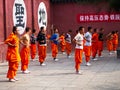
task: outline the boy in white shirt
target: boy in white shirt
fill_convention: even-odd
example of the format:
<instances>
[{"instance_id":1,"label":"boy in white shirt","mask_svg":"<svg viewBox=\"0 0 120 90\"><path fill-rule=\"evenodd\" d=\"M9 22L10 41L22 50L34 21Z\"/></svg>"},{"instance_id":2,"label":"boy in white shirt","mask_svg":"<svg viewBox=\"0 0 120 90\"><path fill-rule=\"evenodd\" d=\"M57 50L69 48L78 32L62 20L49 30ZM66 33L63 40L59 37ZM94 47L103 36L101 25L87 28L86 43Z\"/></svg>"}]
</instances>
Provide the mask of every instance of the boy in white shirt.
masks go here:
<instances>
[{"instance_id":1,"label":"boy in white shirt","mask_svg":"<svg viewBox=\"0 0 120 90\"><path fill-rule=\"evenodd\" d=\"M84 31L84 27L80 27L77 34L74 38L74 41L76 45L75 48L75 64L76 74L83 74L79 71L80 69L80 65L82 62L83 46L83 37Z\"/></svg>"}]
</instances>

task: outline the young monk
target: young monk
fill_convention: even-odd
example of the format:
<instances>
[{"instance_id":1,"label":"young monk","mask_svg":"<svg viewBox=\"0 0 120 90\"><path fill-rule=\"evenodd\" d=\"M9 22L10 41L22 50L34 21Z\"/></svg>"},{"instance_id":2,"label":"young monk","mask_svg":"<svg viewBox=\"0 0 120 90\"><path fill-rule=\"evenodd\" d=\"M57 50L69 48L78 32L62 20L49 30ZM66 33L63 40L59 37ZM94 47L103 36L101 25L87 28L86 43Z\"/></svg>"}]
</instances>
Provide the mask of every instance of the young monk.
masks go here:
<instances>
[{"instance_id":1,"label":"young monk","mask_svg":"<svg viewBox=\"0 0 120 90\"><path fill-rule=\"evenodd\" d=\"M63 34L59 37L61 48L62 55L63 54L65 54L66 43L65 40L65 33L61 33Z\"/></svg>"},{"instance_id":2,"label":"young monk","mask_svg":"<svg viewBox=\"0 0 120 90\"><path fill-rule=\"evenodd\" d=\"M66 49L67 57L70 58L72 56L70 56L72 48L71 41L71 36L72 30L69 30L65 37L66 43Z\"/></svg>"},{"instance_id":3,"label":"young monk","mask_svg":"<svg viewBox=\"0 0 120 90\"><path fill-rule=\"evenodd\" d=\"M116 52L118 45L118 31L114 31L113 34L113 50L116 54Z\"/></svg>"},{"instance_id":4,"label":"young monk","mask_svg":"<svg viewBox=\"0 0 120 90\"><path fill-rule=\"evenodd\" d=\"M87 67L88 66L92 65L90 63L91 49L92 51L91 47L92 49L92 27L88 27L88 32L86 32L84 36L86 43L85 41L84 48L85 56L86 62Z\"/></svg>"},{"instance_id":5,"label":"young monk","mask_svg":"<svg viewBox=\"0 0 120 90\"><path fill-rule=\"evenodd\" d=\"M30 40L31 46L30 44L31 57L32 61L34 61L36 54L36 38L35 34L36 30L34 28L32 31L32 35L30 36Z\"/></svg>"},{"instance_id":6,"label":"young monk","mask_svg":"<svg viewBox=\"0 0 120 90\"><path fill-rule=\"evenodd\" d=\"M10 35L5 41L4 43L8 45L8 47L6 59L8 61L9 67L7 75L7 79L8 77L10 82L14 82L18 80L16 77L15 79L18 68L20 59L21 60L19 52L19 39L18 34L19 36L18 29L18 28L14 26L13 29L12 33Z\"/></svg>"},{"instance_id":7,"label":"young monk","mask_svg":"<svg viewBox=\"0 0 120 90\"><path fill-rule=\"evenodd\" d=\"M112 43L113 38L113 34L111 33L110 33L106 36L107 40L107 48L109 52L109 55L114 54L112 53L113 47L113 41Z\"/></svg>"},{"instance_id":8,"label":"young monk","mask_svg":"<svg viewBox=\"0 0 120 90\"><path fill-rule=\"evenodd\" d=\"M58 29L54 29L54 33L51 37L50 39L51 41L52 56L54 61L58 61L57 57L56 59L58 53L58 49L59 37Z\"/></svg>"},{"instance_id":9,"label":"young monk","mask_svg":"<svg viewBox=\"0 0 120 90\"><path fill-rule=\"evenodd\" d=\"M94 29L94 32L92 36L92 58L93 60L97 60L96 56L98 49L98 29Z\"/></svg>"},{"instance_id":10,"label":"young monk","mask_svg":"<svg viewBox=\"0 0 120 90\"><path fill-rule=\"evenodd\" d=\"M31 72L28 70L28 66L30 57L30 38L31 30L28 26L26 29L26 32L22 37L20 41L23 46L20 53L21 57L21 69L24 74L27 74Z\"/></svg>"},{"instance_id":11,"label":"young monk","mask_svg":"<svg viewBox=\"0 0 120 90\"><path fill-rule=\"evenodd\" d=\"M83 46L83 37L84 31L84 27L80 27L78 31L78 34L74 37L73 41L74 41L76 45L75 48L75 64L76 74L82 74L80 71L80 65L82 62Z\"/></svg>"},{"instance_id":12,"label":"young monk","mask_svg":"<svg viewBox=\"0 0 120 90\"><path fill-rule=\"evenodd\" d=\"M47 65L43 62L45 62L46 54L46 48L47 50L46 45L47 47L46 38L46 30L43 26L42 28L41 26L40 31L38 34L37 39L38 43L39 57L40 66L44 66Z\"/></svg>"},{"instance_id":13,"label":"young monk","mask_svg":"<svg viewBox=\"0 0 120 90\"><path fill-rule=\"evenodd\" d=\"M103 31L104 33L104 29L102 27L99 31L98 36L98 56L100 57L104 57L102 56L103 46L104 36Z\"/></svg>"}]
</instances>

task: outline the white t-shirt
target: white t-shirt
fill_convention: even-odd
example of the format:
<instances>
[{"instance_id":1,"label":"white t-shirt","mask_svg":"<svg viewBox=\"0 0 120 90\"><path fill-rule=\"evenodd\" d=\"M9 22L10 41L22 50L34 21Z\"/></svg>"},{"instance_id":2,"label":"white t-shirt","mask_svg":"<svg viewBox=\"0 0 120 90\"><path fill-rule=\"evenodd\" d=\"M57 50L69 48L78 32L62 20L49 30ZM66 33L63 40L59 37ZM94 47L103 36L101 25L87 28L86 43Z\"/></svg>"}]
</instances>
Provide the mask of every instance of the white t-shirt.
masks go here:
<instances>
[{"instance_id":1,"label":"white t-shirt","mask_svg":"<svg viewBox=\"0 0 120 90\"><path fill-rule=\"evenodd\" d=\"M79 45L77 43L75 48L78 49L83 49L83 35L79 33L73 38L80 44L82 45Z\"/></svg>"},{"instance_id":2,"label":"white t-shirt","mask_svg":"<svg viewBox=\"0 0 120 90\"><path fill-rule=\"evenodd\" d=\"M84 36L85 40L86 38L85 46L91 46L92 44L91 45L92 41L92 34L90 32L86 32Z\"/></svg>"}]
</instances>

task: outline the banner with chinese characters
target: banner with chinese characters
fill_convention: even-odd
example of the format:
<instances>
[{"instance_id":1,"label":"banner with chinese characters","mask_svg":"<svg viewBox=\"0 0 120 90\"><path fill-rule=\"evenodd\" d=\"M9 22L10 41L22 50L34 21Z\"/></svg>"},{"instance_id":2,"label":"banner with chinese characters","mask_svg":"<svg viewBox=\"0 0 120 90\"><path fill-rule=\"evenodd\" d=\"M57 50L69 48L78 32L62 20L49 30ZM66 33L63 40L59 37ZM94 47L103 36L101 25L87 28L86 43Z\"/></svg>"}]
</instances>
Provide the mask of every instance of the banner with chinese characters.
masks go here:
<instances>
[{"instance_id":1,"label":"banner with chinese characters","mask_svg":"<svg viewBox=\"0 0 120 90\"><path fill-rule=\"evenodd\" d=\"M120 23L120 13L114 13L116 14L113 13L111 14L78 14L77 17L77 21L78 23L87 22L109 22L114 21L118 22L119 21Z\"/></svg>"}]
</instances>

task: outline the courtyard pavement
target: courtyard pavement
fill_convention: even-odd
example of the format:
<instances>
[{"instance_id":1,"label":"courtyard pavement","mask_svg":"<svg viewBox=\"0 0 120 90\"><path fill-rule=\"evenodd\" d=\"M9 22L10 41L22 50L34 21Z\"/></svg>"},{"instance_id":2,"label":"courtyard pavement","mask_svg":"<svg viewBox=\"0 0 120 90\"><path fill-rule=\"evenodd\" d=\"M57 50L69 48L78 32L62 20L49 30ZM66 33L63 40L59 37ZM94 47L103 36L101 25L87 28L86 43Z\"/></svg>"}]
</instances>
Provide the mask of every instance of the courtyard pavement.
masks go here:
<instances>
[{"instance_id":1,"label":"courtyard pavement","mask_svg":"<svg viewBox=\"0 0 120 90\"><path fill-rule=\"evenodd\" d=\"M57 62L53 61L50 53L47 54L46 62L44 62L48 65L44 66L40 66L39 62L38 61L38 57L36 57L35 61L30 61L29 70L32 72L29 74L22 74L20 70L20 66L18 72L17 77L19 80L20 81L12 82L8 82L8 79L6 78L7 68L8 70L7 62L1 63L0 64L0 90L120 90L120 59L118 59L116 58L116 54L111 55L110 56L106 50L104 51L103 52L103 56L102 58L98 58L98 61L92 61L91 59L91 66L86 66L85 63L84 56L83 58L83 62L81 66L81 68L83 75L79 75L75 73L74 64L74 54L73 52L70 59L69 59L64 55L60 53L59 52L58 57L59 61Z\"/></svg>"}]
</instances>

